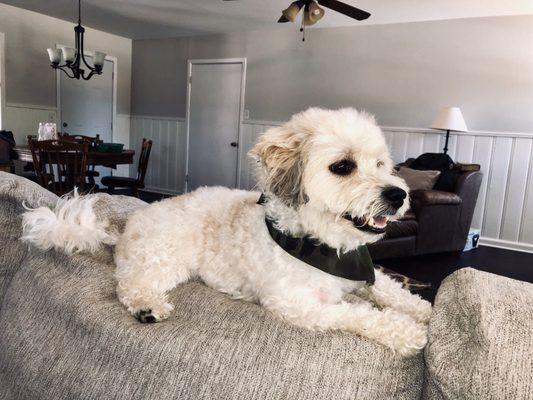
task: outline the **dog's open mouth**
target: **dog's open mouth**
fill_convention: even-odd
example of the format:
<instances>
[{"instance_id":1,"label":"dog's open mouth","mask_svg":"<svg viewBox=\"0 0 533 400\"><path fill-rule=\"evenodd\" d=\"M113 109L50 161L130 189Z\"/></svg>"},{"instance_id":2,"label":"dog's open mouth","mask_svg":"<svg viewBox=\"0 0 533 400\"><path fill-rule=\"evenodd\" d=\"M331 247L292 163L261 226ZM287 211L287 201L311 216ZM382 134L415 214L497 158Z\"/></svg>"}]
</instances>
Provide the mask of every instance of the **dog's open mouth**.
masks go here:
<instances>
[{"instance_id":1,"label":"dog's open mouth","mask_svg":"<svg viewBox=\"0 0 533 400\"><path fill-rule=\"evenodd\" d=\"M387 215L381 215L368 218L364 217L353 217L346 213L343 217L348 220L352 222L356 228L363 231L377 234L381 234L385 233L386 227L388 223L392 217Z\"/></svg>"}]
</instances>

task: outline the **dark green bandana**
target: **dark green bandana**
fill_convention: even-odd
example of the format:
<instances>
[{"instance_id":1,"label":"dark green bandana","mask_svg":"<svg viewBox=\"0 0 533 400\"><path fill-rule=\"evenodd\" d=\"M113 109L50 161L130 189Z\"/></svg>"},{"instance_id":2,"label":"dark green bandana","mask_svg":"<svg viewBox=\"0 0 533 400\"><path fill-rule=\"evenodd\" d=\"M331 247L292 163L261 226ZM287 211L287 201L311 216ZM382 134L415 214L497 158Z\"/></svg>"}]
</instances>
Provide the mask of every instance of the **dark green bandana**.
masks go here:
<instances>
[{"instance_id":1,"label":"dark green bandana","mask_svg":"<svg viewBox=\"0 0 533 400\"><path fill-rule=\"evenodd\" d=\"M356 249L338 256L337 250L319 242L316 240L307 236L299 238L290 236L284 233L275 227L272 220L266 217L265 222L271 237L276 243L288 253L301 261L322 271L332 275L355 281L366 281L367 284L372 285L375 279L374 265L366 245L361 245ZM257 204L263 204L265 200L263 194Z\"/></svg>"}]
</instances>

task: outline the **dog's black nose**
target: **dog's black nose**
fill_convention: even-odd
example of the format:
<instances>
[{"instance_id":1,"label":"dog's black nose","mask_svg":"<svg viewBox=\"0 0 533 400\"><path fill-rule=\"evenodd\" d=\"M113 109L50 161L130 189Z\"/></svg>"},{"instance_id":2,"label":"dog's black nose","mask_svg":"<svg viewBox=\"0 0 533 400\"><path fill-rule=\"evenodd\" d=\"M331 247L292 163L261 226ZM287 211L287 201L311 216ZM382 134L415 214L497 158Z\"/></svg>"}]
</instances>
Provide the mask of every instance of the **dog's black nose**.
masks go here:
<instances>
[{"instance_id":1,"label":"dog's black nose","mask_svg":"<svg viewBox=\"0 0 533 400\"><path fill-rule=\"evenodd\" d=\"M383 189L382 193L382 197L391 205L397 209L403 205L404 200L407 196L407 193L402 189L398 187L392 186L388 186Z\"/></svg>"}]
</instances>

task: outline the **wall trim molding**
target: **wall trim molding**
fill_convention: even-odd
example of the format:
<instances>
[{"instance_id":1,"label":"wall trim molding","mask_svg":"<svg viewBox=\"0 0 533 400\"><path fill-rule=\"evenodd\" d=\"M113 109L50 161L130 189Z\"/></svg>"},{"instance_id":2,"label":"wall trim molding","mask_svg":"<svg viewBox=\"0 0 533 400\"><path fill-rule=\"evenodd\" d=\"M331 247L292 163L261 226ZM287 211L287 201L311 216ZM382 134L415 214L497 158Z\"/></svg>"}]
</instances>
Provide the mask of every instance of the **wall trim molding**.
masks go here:
<instances>
[{"instance_id":1,"label":"wall trim molding","mask_svg":"<svg viewBox=\"0 0 533 400\"><path fill-rule=\"evenodd\" d=\"M500 137L525 138L533 138L533 133L516 132L496 131L469 131L464 133L458 132L451 132L450 135L453 136L453 135L458 136L464 134L470 136L477 136ZM408 132L412 133L435 134L444 134L444 131L428 128L418 128L402 127L380 126L384 131L393 132Z\"/></svg>"},{"instance_id":2,"label":"wall trim molding","mask_svg":"<svg viewBox=\"0 0 533 400\"><path fill-rule=\"evenodd\" d=\"M57 112L57 107L52 106L40 105L32 104L18 103L6 102L6 107L20 108L31 109L44 110Z\"/></svg>"},{"instance_id":3,"label":"wall trim molding","mask_svg":"<svg viewBox=\"0 0 533 400\"><path fill-rule=\"evenodd\" d=\"M519 242L515 242L499 239L489 238L481 236L479 240L479 244L484 246L500 248L509 250L525 252L529 253L533 253L533 244L523 243Z\"/></svg>"},{"instance_id":4,"label":"wall trim molding","mask_svg":"<svg viewBox=\"0 0 533 400\"><path fill-rule=\"evenodd\" d=\"M45 110L50 111L57 112L57 108L52 106L38 105L34 104L16 103L7 102L5 107L20 108L26 109ZM117 113L116 115L117 117L126 118L130 118L134 117L131 114L127 113Z\"/></svg>"},{"instance_id":5,"label":"wall trim molding","mask_svg":"<svg viewBox=\"0 0 533 400\"><path fill-rule=\"evenodd\" d=\"M464 133L465 135L472 136L502 137L523 138L533 138L533 132L518 132L496 131L469 131ZM387 126L380 126L383 131L390 132L406 132L411 133L434 134L444 134L444 131L429 128L411 127ZM255 120L243 120L242 124L259 125L281 126L284 123L279 121ZM459 132L451 132L450 136L458 136L464 134Z\"/></svg>"},{"instance_id":6,"label":"wall trim molding","mask_svg":"<svg viewBox=\"0 0 533 400\"><path fill-rule=\"evenodd\" d=\"M182 117L174 117L156 116L144 115L130 114L131 119L143 119L162 120L166 120L180 122L184 122L186 118Z\"/></svg>"},{"instance_id":7,"label":"wall trim molding","mask_svg":"<svg viewBox=\"0 0 533 400\"><path fill-rule=\"evenodd\" d=\"M280 126L285 122L278 121L258 120L249 119L247 120L243 120L242 122L243 124L258 125L265 125L276 126Z\"/></svg>"}]
</instances>

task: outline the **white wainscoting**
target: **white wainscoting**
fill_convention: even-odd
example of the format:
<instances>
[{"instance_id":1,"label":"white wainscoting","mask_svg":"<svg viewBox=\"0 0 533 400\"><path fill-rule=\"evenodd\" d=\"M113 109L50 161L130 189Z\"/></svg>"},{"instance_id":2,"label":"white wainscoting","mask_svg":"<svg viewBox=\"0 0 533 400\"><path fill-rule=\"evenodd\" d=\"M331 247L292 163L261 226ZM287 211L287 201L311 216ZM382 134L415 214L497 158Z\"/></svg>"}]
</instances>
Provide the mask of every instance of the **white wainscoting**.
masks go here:
<instances>
[{"instance_id":1,"label":"white wainscoting","mask_svg":"<svg viewBox=\"0 0 533 400\"><path fill-rule=\"evenodd\" d=\"M484 176L472 226L481 230L481 243L490 246L533 252L533 173L532 168L533 133L485 132L470 132L450 135L449 152L451 158L459 162L480 164ZM394 161L399 163L410 157L415 157L425 152L441 152L444 145L444 134L434 130L414 128L382 127ZM259 134L274 126L279 126L281 122L267 121L250 121L243 123L242 153L245 154ZM243 160L241 174L242 187L251 188L254 184L250 163Z\"/></svg>"},{"instance_id":2,"label":"white wainscoting","mask_svg":"<svg viewBox=\"0 0 533 400\"><path fill-rule=\"evenodd\" d=\"M484 175L481 189L473 220L473 227L481 229L482 235L481 243L492 246L533 252L533 173L532 168L533 134L525 133L490 132L471 132L464 134L451 134L448 153L455 161L469 163L480 163ZM185 182L186 132L184 119L140 116L131 116L130 144L138 152L142 137L151 138L154 142L146 181L147 189L164 193L182 193ZM415 157L425 152L441 152L444 142L444 134L429 129L395 127L382 127L394 161L400 162L410 157ZM255 121L249 120L243 122L240 146L241 168L240 173L240 188L251 189L255 186L253 162L246 156L259 135L271 127L282 124L275 121ZM129 173L134 176L133 166Z\"/></svg>"},{"instance_id":3,"label":"white wainscoting","mask_svg":"<svg viewBox=\"0 0 533 400\"><path fill-rule=\"evenodd\" d=\"M136 151L135 163L130 169L130 176L136 176L137 161L143 137L154 141L150 156L149 165L145 179L145 185L147 190L163 193L172 194L182 193L185 186L186 135L185 119L145 116L131 116L130 147Z\"/></svg>"}]
</instances>

